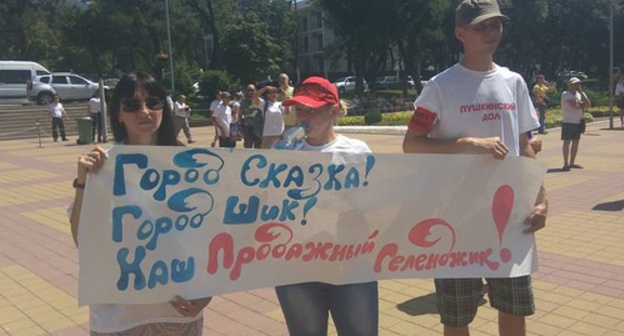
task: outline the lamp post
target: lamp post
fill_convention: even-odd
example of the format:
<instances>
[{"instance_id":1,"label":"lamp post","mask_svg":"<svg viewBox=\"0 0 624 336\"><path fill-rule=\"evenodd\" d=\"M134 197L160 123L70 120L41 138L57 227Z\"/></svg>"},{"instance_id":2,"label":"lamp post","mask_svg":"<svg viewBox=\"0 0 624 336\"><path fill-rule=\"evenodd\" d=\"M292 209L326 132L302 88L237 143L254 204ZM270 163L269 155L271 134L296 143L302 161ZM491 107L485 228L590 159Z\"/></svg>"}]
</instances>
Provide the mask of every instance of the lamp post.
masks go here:
<instances>
[{"instance_id":1,"label":"lamp post","mask_svg":"<svg viewBox=\"0 0 624 336\"><path fill-rule=\"evenodd\" d=\"M614 120L613 122L614 113L613 108L614 98L613 81L614 83L613 72L613 65L614 61L613 50L613 35L614 25L613 20L614 12L615 0L612 0L610 4L610 26L609 30L610 32L610 42L609 55L610 59L609 66L609 95L610 99L609 100L609 129L613 129L614 125L613 126Z\"/></svg>"},{"instance_id":2,"label":"lamp post","mask_svg":"<svg viewBox=\"0 0 624 336\"><path fill-rule=\"evenodd\" d=\"M169 0L165 0L166 20L167 31L168 47L169 70L170 72L170 81L171 91L175 90L174 78L173 63L173 56L171 36L170 26L169 9Z\"/></svg>"}]
</instances>

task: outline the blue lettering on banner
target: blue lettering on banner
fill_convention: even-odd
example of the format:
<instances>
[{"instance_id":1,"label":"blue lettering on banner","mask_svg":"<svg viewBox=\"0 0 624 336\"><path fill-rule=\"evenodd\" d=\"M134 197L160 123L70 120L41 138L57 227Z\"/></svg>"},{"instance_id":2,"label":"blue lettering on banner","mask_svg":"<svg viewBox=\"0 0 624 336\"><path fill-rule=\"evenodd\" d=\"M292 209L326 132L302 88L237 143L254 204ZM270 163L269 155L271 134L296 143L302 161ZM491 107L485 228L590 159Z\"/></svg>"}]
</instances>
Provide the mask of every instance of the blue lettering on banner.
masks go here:
<instances>
[{"instance_id":1,"label":"blue lettering on banner","mask_svg":"<svg viewBox=\"0 0 624 336\"><path fill-rule=\"evenodd\" d=\"M162 238L171 233L199 229L215 206L215 200L210 189L218 184L225 162L223 158L207 149L195 148L176 153L172 158L173 167L164 168L154 166L150 167L149 157L139 153L116 155L114 174L113 195L117 197L128 197L128 184L135 183L132 197L142 197L134 192L138 190L147 193L151 200L143 201L138 205L126 204L112 208L112 241L121 245L117 253L117 262L121 270L116 287L123 292L131 286L135 290L152 289L171 282L180 283L191 280L195 273L195 261L192 256L186 259L157 260L147 259L147 254L156 251ZM365 168L357 164L312 163L306 166L288 162L272 162L264 154L253 154L246 159L240 168L240 182L242 186L258 190L274 189L283 190L285 197L270 200L272 204L262 204L259 196L226 195L222 223L227 225L252 224L261 221L293 222L299 219L302 226L307 224L306 215L318 204L318 196L321 191L329 192L368 186L368 176L375 163L374 155L366 155ZM163 206L177 215L158 217L146 212L145 206L154 207ZM175 189L181 184L187 188L180 190ZM134 177L137 172L140 178Z\"/></svg>"}]
</instances>

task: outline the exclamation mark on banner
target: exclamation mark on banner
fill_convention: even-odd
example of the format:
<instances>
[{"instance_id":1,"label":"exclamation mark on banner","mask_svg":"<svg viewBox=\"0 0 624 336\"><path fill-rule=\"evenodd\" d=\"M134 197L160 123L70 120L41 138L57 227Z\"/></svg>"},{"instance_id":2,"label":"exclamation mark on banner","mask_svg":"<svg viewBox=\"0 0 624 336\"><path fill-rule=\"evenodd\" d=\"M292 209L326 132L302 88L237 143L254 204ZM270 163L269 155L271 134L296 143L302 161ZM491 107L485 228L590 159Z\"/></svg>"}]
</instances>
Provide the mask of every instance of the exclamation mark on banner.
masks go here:
<instances>
[{"instance_id":1,"label":"exclamation mark on banner","mask_svg":"<svg viewBox=\"0 0 624 336\"><path fill-rule=\"evenodd\" d=\"M366 157L366 166L365 179L362 185L366 187L368 184L368 180L367 182L368 175L374 166L376 161L375 157L370 155Z\"/></svg>"},{"instance_id":2,"label":"exclamation mark on banner","mask_svg":"<svg viewBox=\"0 0 624 336\"><path fill-rule=\"evenodd\" d=\"M306 201L306 202L303 209L303 218L301 222L301 225L306 225L307 223L306 216L310 209L316 205L317 201L317 197L313 197Z\"/></svg>"},{"instance_id":3,"label":"exclamation mark on banner","mask_svg":"<svg viewBox=\"0 0 624 336\"><path fill-rule=\"evenodd\" d=\"M514 200L514 191L509 185L503 185L495 192L492 204L492 213L498 234L499 239L499 243L501 247L500 254L500 259L504 262L510 262L512 255L510 250L506 248L502 248L502 239L506 228L508 224Z\"/></svg>"}]
</instances>

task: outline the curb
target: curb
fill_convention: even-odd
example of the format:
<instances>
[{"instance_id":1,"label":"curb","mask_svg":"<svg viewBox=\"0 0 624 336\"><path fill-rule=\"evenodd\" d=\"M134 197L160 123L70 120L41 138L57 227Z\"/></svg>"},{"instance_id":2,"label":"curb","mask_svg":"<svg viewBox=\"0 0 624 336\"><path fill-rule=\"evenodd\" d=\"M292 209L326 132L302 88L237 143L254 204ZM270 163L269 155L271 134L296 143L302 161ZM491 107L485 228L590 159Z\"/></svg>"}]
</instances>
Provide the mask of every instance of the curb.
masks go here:
<instances>
[{"instance_id":1,"label":"curb","mask_svg":"<svg viewBox=\"0 0 624 336\"><path fill-rule=\"evenodd\" d=\"M349 133L371 134L386 135L404 135L407 131L407 126L334 126L335 132L348 134ZM593 125L597 125L610 122L608 120L599 120L601 121L596 121L586 124L589 126ZM559 130L562 128L560 127L556 127L547 129L549 132Z\"/></svg>"}]
</instances>

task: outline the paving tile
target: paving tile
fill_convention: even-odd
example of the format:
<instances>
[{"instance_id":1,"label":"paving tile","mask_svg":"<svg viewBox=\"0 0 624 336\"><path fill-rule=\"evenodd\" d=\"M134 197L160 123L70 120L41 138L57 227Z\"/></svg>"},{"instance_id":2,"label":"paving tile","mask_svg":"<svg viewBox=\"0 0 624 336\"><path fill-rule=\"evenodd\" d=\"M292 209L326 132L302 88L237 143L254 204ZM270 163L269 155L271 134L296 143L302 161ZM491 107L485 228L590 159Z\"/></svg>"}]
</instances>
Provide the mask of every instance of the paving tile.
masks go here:
<instances>
[{"instance_id":1,"label":"paving tile","mask_svg":"<svg viewBox=\"0 0 624 336\"><path fill-rule=\"evenodd\" d=\"M527 319L528 336L624 336L624 212L593 209L599 206L624 200L624 181L621 177L624 163L623 133L598 130L590 127L590 131L601 136L585 136L578 160L586 167L581 171L547 174L545 183L550 199L548 226L536 235L541 269L533 276L537 313ZM3 187L0 197L0 263L0 336L9 335L5 328L12 328L10 335L84 335L88 333L88 309L76 307L77 276L77 253L70 235L65 210L73 195L71 185L77 156L88 148L45 142L45 150L38 149L32 140L0 141L0 183ZM205 313L205 335L263 335L278 336L287 334L282 313L272 288L263 288L214 298ZM380 282L380 335L440 335L442 329L436 312L434 288L432 279L393 279ZM480 307L472 325L471 336L498 335L497 312L487 305ZM357 133L349 136L366 141L375 152L401 152L402 135L375 135ZM543 136L544 150L537 158L556 168L561 164L560 143L557 131ZM197 146L207 146L214 134L210 126L192 129L198 141ZM329 335L337 334L330 321Z\"/></svg>"},{"instance_id":2,"label":"paving tile","mask_svg":"<svg viewBox=\"0 0 624 336\"><path fill-rule=\"evenodd\" d=\"M580 321L567 328L570 330L586 335L591 336L599 336L605 334L608 330L608 329L592 324L587 323Z\"/></svg>"}]
</instances>

